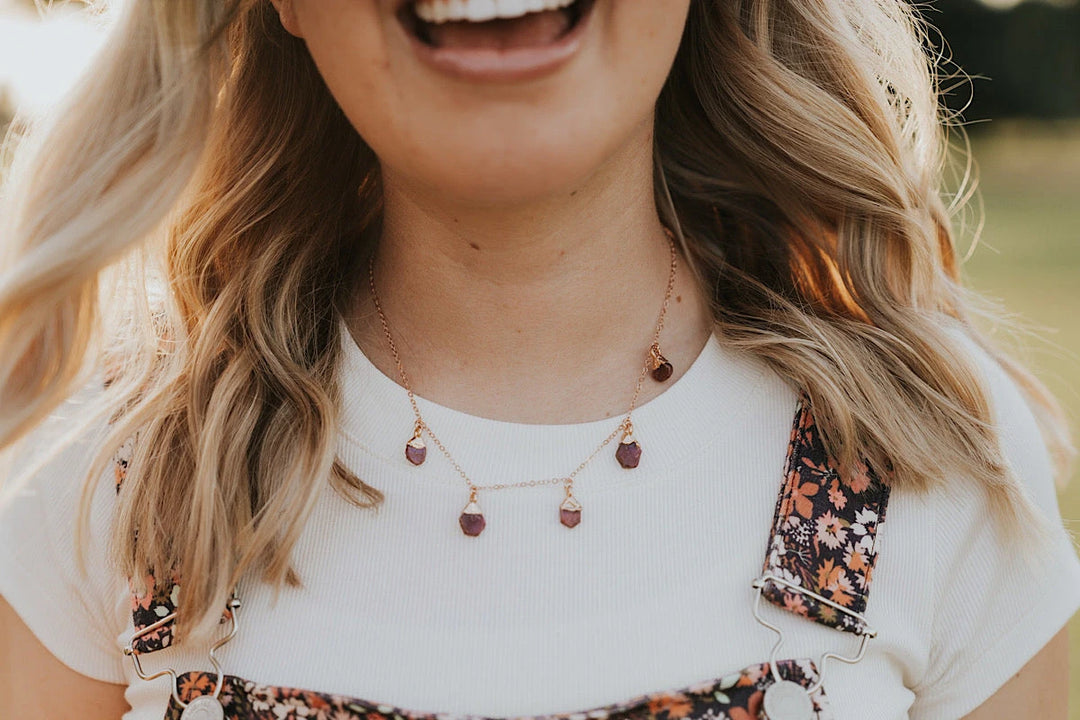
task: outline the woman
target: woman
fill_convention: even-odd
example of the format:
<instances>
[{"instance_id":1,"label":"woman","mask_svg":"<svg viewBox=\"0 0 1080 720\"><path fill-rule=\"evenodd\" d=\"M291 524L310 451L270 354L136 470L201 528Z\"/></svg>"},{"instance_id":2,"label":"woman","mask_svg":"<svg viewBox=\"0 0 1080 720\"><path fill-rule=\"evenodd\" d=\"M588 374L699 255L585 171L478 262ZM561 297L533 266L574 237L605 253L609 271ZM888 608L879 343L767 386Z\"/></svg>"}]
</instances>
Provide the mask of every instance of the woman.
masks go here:
<instances>
[{"instance_id":1,"label":"woman","mask_svg":"<svg viewBox=\"0 0 1080 720\"><path fill-rule=\"evenodd\" d=\"M24 481L10 485L0 522L5 717L104 718L487 716L865 718L1065 718L1066 622L1080 604L1080 565L1057 515L1051 458L1065 459L1068 447L1051 399L1025 371L1003 359L972 326L973 303L960 284L941 184L943 135L919 20L904 2L563 0L192 0L128 3L107 47L63 111L23 143L11 175L0 299L0 444L30 437ZM57 429L76 434L60 452L50 452ZM121 294L97 298L111 276Z\"/></svg>"}]
</instances>

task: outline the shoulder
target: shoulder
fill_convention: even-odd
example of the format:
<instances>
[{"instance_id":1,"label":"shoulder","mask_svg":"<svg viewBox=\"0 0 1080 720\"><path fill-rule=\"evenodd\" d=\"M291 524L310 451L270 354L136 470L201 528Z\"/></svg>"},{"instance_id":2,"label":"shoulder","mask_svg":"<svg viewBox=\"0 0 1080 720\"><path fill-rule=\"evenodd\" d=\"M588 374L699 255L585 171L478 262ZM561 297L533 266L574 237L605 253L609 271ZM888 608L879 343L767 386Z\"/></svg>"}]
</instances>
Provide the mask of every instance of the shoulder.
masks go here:
<instances>
[{"instance_id":1,"label":"shoulder","mask_svg":"<svg viewBox=\"0 0 1080 720\"><path fill-rule=\"evenodd\" d=\"M0 518L12 520L18 509L27 509L31 504L41 505L51 519L73 517L95 460L107 433L108 425L102 416L100 403L104 392L96 382L77 392L50 414L48 418L8 453L0 496ZM111 511L114 504L108 493L94 492L92 507ZM108 473L114 472L110 463Z\"/></svg>"},{"instance_id":2,"label":"shoulder","mask_svg":"<svg viewBox=\"0 0 1080 720\"><path fill-rule=\"evenodd\" d=\"M979 378L989 406L992 425L998 437L1004 459L1009 466L1013 476L1027 495L1044 514L1056 521L1059 510L1056 497L1055 466L1040 420L1041 411L1006 367L967 330L956 323L948 328L948 333L954 340L956 348L968 361Z\"/></svg>"},{"instance_id":3,"label":"shoulder","mask_svg":"<svg viewBox=\"0 0 1080 720\"><path fill-rule=\"evenodd\" d=\"M1073 542L1060 515L1056 467L1040 418L1046 415L1002 362L973 335L958 325L948 328L957 352L977 375L989 409L991 427L1000 445L1001 457L1009 473L1008 481L1018 493L1002 485L987 484L963 473L942 477L926 498L931 509L935 559L939 586L955 582L959 576L968 576L971 582L979 582L991 593L1001 580L1003 590L1010 586L1005 576L1024 577L1045 584L1054 573L1052 565L1057 562L1060 570L1072 570L1076 560ZM1028 506L1011 512L1017 503ZM1010 517L1020 525L1010 526ZM1023 565L1023 574L1014 572Z\"/></svg>"},{"instance_id":4,"label":"shoulder","mask_svg":"<svg viewBox=\"0 0 1080 720\"><path fill-rule=\"evenodd\" d=\"M1017 542L997 516L996 508L1003 492L998 488L983 487L968 477L945 477L919 501L903 504L912 516L903 521L895 512L888 522L908 522L904 538L927 534L927 544L919 546L931 554L930 587L926 588L927 646L910 714L912 718L963 717L996 691L1050 640L1080 607L1080 561L1059 513L1052 460L1035 409L1020 385L999 361L962 327L949 329L957 350L978 374L990 406L992 422L1014 481L1044 519L1049 531L1037 546Z\"/></svg>"},{"instance_id":5,"label":"shoulder","mask_svg":"<svg viewBox=\"0 0 1080 720\"><path fill-rule=\"evenodd\" d=\"M125 601L126 582L112 566L108 553L116 505L114 473L111 465L101 477L88 478L108 425L94 416L100 391L89 387L64 403L14 450L8 460L0 497L0 593L39 639L62 662L85 675L112 682L123 680L116 638L126 625Z\"/></svg>"}]
</instances>

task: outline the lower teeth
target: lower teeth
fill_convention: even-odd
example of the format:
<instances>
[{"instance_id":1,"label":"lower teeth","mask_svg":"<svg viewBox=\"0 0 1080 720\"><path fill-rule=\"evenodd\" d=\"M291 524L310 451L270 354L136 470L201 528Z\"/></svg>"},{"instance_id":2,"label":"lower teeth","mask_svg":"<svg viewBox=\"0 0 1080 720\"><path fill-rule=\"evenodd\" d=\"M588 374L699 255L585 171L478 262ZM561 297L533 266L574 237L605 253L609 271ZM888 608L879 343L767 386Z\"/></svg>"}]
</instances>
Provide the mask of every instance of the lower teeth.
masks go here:
<instances>
[{"instance_id":1,"label":"lower teeth","mask_svg":"<svg viewBox=\"0 0 1080 720\"><path fill-rule=\"evenodd\" d=\"M479 22L460 20L436 24L422 20L415 14L415 8L411 12L411 28L419 40L432 47L443 47L450 44L455 44L463 46L475 45L499 48L534 45L556 40L574 27L583 15L584 0L576 0L570 6L551 11L534 12L513 18L500 18ZM517 38L522 42L506 44L510 30L520 23L537 23L539 20L530 19L556 12L561 15L562 26L552 38L539 43L531 42L537 36ZM448 37L462 42L446 42ZM550 31L550 27L544 29Z\"/></svg>"},{"instance_id":2,"label":"lower teeth","mask_svg":"<svg viewBox=\"0 0 1080 720\"><path fill-rule=\"evenodd\" d=\"M543 45L557 40L576 24L581 14L568 8L540 13L530 13L516 18L498 19L481 22L455 21L439 24L417 21L415 25L417 38L434 47L482 47L500 49Z\"/></svg>"}]
</instances>

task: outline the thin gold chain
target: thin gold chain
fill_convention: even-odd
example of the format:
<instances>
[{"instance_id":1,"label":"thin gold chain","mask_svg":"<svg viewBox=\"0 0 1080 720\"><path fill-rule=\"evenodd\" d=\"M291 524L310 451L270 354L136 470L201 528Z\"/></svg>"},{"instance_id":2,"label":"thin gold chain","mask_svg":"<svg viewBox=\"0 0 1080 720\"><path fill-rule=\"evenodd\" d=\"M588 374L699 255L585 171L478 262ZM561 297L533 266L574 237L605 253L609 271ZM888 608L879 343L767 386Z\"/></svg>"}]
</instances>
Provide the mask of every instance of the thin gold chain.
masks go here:
<instances>
[{"instance_id":1,"label":"thin gold chain","mask_svg":"<svg viewBox=\"0 0 1080 720\"><path fill-rule=\"evenodd\" d=\"M628 410L621 423L602 441L600 445L567 476L505 484L476 485L423 418L417 402L376 289L374 270L374 255L369 258L368 269L370 293L387 342L415 417L416 432L424 431L473 493L482 490L497 490L557 484L565 484L569 488L576 477L613 441L632 432L631 415L636 408L644 381L650 370L650 361L658 350L660 338L673 291L676 277L677 255L675 244L668 234L670 253L670 268L664 297L645 364L638 376Z\"/></svg>"}]
</instances>

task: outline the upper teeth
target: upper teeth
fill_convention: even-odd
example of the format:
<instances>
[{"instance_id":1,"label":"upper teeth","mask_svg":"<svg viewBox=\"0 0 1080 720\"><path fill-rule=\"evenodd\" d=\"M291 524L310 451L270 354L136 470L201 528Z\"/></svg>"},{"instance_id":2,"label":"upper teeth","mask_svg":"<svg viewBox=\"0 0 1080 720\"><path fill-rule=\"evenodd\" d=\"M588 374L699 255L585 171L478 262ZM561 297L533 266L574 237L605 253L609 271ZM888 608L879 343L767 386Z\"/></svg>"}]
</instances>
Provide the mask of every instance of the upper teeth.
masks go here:
<instances>
[{"instance_id":1,"label":"upper teeth","mask_svg":"<svg viewBox=\"0 0 1080 720\"><path fill-rule=\"evenodd\" d=\"M519 17L528 13L560 9L571 5L576 0L418 0L414 6L416 14L421 20L431 23L441 23L455 21L483 22L498 18L510 18Z\"/></svg>"}]
</instances>

